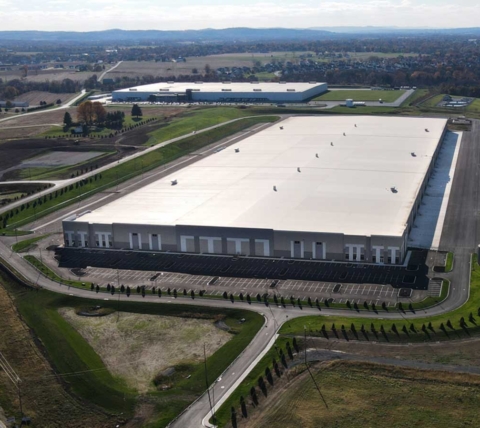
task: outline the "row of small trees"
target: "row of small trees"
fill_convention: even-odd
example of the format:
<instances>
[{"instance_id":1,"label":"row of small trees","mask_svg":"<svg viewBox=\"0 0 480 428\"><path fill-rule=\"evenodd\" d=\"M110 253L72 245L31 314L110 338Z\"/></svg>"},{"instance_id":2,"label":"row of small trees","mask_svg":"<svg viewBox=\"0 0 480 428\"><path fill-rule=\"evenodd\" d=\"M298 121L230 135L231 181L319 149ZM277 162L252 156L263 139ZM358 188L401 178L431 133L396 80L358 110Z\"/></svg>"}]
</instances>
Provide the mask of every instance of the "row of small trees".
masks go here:
<instances>
[{"instance_id":1,"label":"row of small trees","mask_svg":"<svg viewBox=\"0 0 480 428\"><path fill-rule=\"evenodd\" d=\"M272 356L272 363L266 367L263 374L258 377L256 384L251 386L248 397L240 396L239 400L240 410L240 414L242 418L248 418L248 407L257 407L260 403L260 398L262 395L266 398L268 395L268 385L273 388L277 380L281 379L289 367L287 356L290 361L293 361L295 357L294 352L298 354L300 350L295 337L292 339L292 345L287 341L285 345L285 350L280 347L275 347L278 359ZM231 410L231 422L233 428L237 428L238 420L239 416L236 408L232 405Z\"/></svg>"},{"instance_id":2,"label":"row of small trees","mask_svg":"<svg viewBox=\"0 0 480 428\"><path fill-rule=\"evenodd\" d=\"M100 173L93 176L79 181L64 188L60 189L38 198L33 201L22 204L19 208L15 208L1 215L0 216L0 224L2 224L2 228L4 229L20 214L25 210L32 208L35 211L37 207L40 207L50 201L54 200L75 189L77 189L95 181L102 179L102 174Z\"/></svg>"}]
</instances>

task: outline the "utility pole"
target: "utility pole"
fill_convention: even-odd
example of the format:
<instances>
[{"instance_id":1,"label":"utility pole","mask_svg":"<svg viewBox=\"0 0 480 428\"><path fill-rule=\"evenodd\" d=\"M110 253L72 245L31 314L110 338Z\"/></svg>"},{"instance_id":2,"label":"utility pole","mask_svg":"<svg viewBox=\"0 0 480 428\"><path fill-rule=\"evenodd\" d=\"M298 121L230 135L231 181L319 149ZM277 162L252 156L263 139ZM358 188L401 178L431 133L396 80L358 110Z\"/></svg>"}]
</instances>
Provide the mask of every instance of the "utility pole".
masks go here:
<instances>
[{"instance_id":1,"label":"utility pole","mask_svg":"<svg viewBox=\"0 0 480 428\"><path fill-rule=\"evenodd\" d=\"M212 400L210 394L210 390L209 386L207 370L206 353L206 346L204 342L204 367L205 379L208 397L209 401L210 410L213 420L214 425L216 421L216 419L214 411L214 404L212 407Z\"/></svg>"}]
</instances>

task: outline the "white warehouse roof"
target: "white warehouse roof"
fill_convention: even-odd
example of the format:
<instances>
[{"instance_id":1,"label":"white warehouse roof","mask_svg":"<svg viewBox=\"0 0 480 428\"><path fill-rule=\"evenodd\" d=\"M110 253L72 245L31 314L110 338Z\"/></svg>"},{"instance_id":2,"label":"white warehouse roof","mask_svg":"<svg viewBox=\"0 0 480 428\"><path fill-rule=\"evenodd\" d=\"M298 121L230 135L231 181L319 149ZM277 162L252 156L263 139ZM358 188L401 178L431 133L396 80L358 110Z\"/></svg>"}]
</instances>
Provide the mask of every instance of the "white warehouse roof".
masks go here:
<instances>
[{"instance_id":1,"label":"white warehouse roof","mask_svg":"<svg viewBox=\"0 0 480 428\"><path fill-rule=\"evenodd\" d=\"M130 93L134 92L147 93L184 93L189 89L200 92L218 93L227 92L266 92L275 93L298 92L303 92L318 86L326 85L323 83L282 83L274 82L258 83L240 82L236 83L208 82L164 82L139 86L125 89L116 90L115 93Z\"/></svg>"},{"instance_id":2,"label":"white warehouse roof","mask_svg":"<svg viewBox=\"0 0 480 428\"><path fill-rule=\"evenodd\" d=\"M276 229L274 230L338 233L353 235L375 235L402 236L414 202L446 125L445 119L358 116L290 117L289 118L237 143L80 218L82 222L110 224L115 223L166 225L185 225ZM171 180L178 180L178 185L172 185ZM397 193L392 192L391 187L397 188Z\"/></svg>"}]
</instances>

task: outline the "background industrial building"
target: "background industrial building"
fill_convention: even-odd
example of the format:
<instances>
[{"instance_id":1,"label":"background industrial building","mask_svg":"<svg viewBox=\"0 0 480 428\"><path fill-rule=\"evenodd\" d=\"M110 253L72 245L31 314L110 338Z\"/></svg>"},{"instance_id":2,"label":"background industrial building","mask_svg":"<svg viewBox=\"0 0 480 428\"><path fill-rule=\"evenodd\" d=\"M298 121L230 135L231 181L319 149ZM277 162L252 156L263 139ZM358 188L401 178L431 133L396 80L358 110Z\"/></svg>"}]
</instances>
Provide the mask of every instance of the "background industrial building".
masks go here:
<instances>
[{"instance_id":1,"label":"background industrial building","mask_svg":"<svg viewBox=\"0 0 480 428\"><path fill-rule=\"evenodd\" d=\"M272 83L246 82L241 83L225 82L196 82L192 83L166 82L139 86L115 91L112 94L112 102L139 102L143 101L160 102L240 102L244 103L257 102L302 102L326 92L328 88L327 83L288 83L284 82Z\"/></svg>"},{"instance_id":2,"label":"background industrial building","mask_svg":"<svg viewBox=\"0 0 480 428\"><path fill-rule=\"evenodd\" d=\"M405 257L408 239L446 130L446 119L357 116L333 116L329 117L295 117L284 120L225 149L92 212L64 219L65 246L137 250L241 255L400 264Z\"/></svg>"}]
</instances>

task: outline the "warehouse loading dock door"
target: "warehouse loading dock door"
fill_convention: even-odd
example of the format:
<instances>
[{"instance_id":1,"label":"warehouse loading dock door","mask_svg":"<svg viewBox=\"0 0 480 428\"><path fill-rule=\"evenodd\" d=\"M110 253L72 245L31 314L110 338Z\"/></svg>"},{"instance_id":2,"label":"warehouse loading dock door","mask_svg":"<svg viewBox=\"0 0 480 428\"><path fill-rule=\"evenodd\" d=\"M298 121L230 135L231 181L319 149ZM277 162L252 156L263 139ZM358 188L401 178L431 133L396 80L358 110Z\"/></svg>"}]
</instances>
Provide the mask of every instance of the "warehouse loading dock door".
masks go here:
<instances>
[{"instance_id":1,"label":"warehouse loading dock door","mask_svg":"<svg viewBox=\"0 0 480 428\"><path fill-rule=\"evenodd\" d=\"M303 257L302 250L302 246L301 241L294 241L293 246L293 258L301 258Z\"/></svg>"},{"instance_id":2,"label":"warehouse loading dock door","mask_svg":"<svg viewBox=\"0 0 480 428\"><path fill-rule=\"evenodd\" d=\"M136 233L132 233L132 249L134 250L138 250L140 249L139 240L139 235Z\"/></svg>"}]
</instances>

